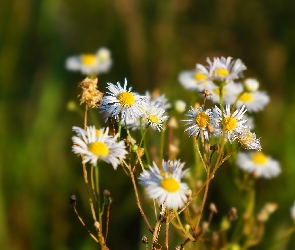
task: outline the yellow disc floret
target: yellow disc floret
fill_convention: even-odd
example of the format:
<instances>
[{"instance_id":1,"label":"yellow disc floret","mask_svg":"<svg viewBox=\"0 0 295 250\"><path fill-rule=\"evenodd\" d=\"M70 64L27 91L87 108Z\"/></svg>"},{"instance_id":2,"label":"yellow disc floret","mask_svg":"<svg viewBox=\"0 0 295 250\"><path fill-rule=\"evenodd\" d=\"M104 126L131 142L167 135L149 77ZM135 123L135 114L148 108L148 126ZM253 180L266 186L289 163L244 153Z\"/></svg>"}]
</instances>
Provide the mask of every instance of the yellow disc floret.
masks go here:
<instances>
[{"instance_id":1,"label":"yellow disc floret","mask_svg":"<svg viewBox=\"0 0 295 250\"><path fill-rule=\"evenodd\" d=\"M152 123L156 124L160 123L160 120L158 116L153 114L152 114L148 116L148 120Z\"/></svg>"},{"instance_id":2,"label":"yellow disc floret","mask_svg":"<svg viewBox=\"0 0 295 250\"><path fill-rule=\"evenodd\" d=\"M253 98L253 96L249 93L243 93L240 97L239 99L243 102L250 102Z\"/></svg>"},{"instance_id":3,"label":"yellow disc floret","mask_svg":"<svg viewBox=\"0 0 295 250\"><path fill-rule=\"evenodd\" d=\"M82 65L86 65L88 66L95 65L96 63L96 59L95 55L91 54L86 54L81 56L81 61Z\"/></svg>"},{"instance_id":4,"label":"yellow disc floret","mask_svg":"<svg viewBox=\"0 0 295 250\"><path fill-rule=\"evenodd\" d=\"M101 142L94 142L92 143L88 146L88 150L95 155L99 157L101 157L99 156L105 157L109 155L109 149L105 143Z\"/></svg>"},{"instance_id":5,"label":"yellow disc floret","mask_svg":"<svg viewBox=\"0 0 295 250\"><path fill-rule=\"evenodd\" d=\"M122 92L124 93L120 93L117 97L118 100L121 105L121 106L125 107L129 107L133 105L135 101L135 98L133 94L129 92Z\"/></svg>"},{"instance_id":6,"label":"yellow disc floret","mask_svg":"<svg viewBox=\"0 0 295 250\"><path fill-rule=\"evenodd\" d=\"M237 120L233 117L225 117L223 123L223 124L225 131L231 131L235 129L237 125Z\"/></svg>"},{"instance_id":7,"label":"yellow disc floret","mask_svg":"<svg viewBox=\"0 0 295 250\"><path fill-rule=\"evenodd\" d=\"M252 159L252 161L256 163L256 164L260 164L261 165L265 164L267 160L267 156L261 152L255 152L257 153L253 154Z\"/></svg>"},{"instance_id":8,"label":"yellow disc floret","mask_svg":"<svg viewBox=\"0 0 295 250\"><path fill-rule=\"evenodd\" d=\"M200 113L196 115L195 121L198 126L198 127L203 128L205 128L208 124L210 120L210 119L209 115L204 112L200 112Z\"/></svg>"},{"instance_id":9,"label":"yellow disc floret","mask_svg":"<svg viewBox=\"0 0 295 250\"><path fill-rule=\"evenodd\" d=\"M196 72L194 76L195 80L198 81L206 80L207 78L208 77L204 74L197 72Z\"/></svg>"},{"instance_id":10,"label":"yellow disc floret","mask_svg":"<svg viewBox=\"0 0 295 250\"><path fill-rule=\"evenodd\" d=\"M222 78L226 77L229 73L229 71L227 69L223 68L216 68L218 69L214 70L213 75L215 78Z\"/></svg>"},{"instance_id":11,"label":"yellow disc floret","mask_svg":"<svg viewBox=\"0 0 295 250\"><path fill-rule=\"evenodd\" d=\"M161 185L166 191L171 192L175 192L179 190L180 189L180 185L178 181L173 178L166 178L161 181Z\"/></svg>"}]
</instances>

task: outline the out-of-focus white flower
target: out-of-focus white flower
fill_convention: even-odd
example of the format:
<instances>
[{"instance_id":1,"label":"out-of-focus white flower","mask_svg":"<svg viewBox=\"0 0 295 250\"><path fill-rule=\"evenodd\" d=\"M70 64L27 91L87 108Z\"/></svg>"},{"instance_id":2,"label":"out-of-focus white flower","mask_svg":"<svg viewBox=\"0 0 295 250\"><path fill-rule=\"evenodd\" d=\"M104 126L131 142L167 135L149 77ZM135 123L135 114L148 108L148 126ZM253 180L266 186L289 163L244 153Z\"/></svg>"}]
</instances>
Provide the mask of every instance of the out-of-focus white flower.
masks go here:
<instances>
[{"instance_id":1,"label":"out-of-focus white flower","mask_svg":"<svg viewBox=\"0 0 295 250\"><path fill-rule=\"evenodd\" d=\"M251 112L257 112L263 109L265 106L269 101L269 97L265 92L259 91L255 91L257 92L245 92L240 96L238 101L237 102L237 107L242 107L240 106L244 105L246 106L248 111Z\"/></svg>"},{"instance_id":2,"label":"out-of-focus white flower","mask_svg":"<svg viewBox=\"0 0 295 250\"><path fill-rule=\"evenodd\" d=\"M112 60L110 55L110 51L106 48L100 48L96 53L92 53L79 55L72 56L66 59L66 67L68 70L75 71L81 71L82 74L90 75L108 72L112 64Z\"/></svg>"},{"instance_id":3,"label":"out-of-focus white flower","mask_svg":"<svg viewBox=\"0 0 295 250\"><path fill-rule=\"evenodd\" d=\"M291 212L291 218L292 218L295 224L295 201L294 203L290 210Z\"/></svg>"},{"instance_id":4,"label":"out-of-focus white flower","mask_svg":"<svg viewBox=\"0 0 295 250\"><path fill-rule=\"evenodd\" d=\"M210 80L214 82L214 84L219 85L217 86L228 84L228 83L237 79L241 76L242 76L242 71L246 69L246 67L240 59L234 60L233 61L231 57L224 58L226 57L216 58L217 57L213 58L213 62L208 58L207 57L207 61L209 65L206 67L200 64L197 64L196 67L197 72L203 75L207 76L206 80Z\"/></svg>"},{"instance_id":5,"label":"out-of-focus white flower","mask_svg":"<svg viewBox=\"0 0 295 250\"><path fill-rule=\"evenodd\" d=\"M253 152L245 153L239 152L237 156L237 163L240 168L250 173L252 173L257 177L271 178L277 176L281 171L280 165L279 162L273 159L269 156L267 156L261 152Z\"/></svg>"},{"instance_id":6,"label":"out-of-focus white flower","mask_svg":"<svg viewBox=\"0 0 295 250\"><path fill-rule=\"evenodd\" d=\"M211 80L208 79L208 76L200 72L191 70L192 71L183 71L179 73L178 79L182 86L186 89L193 91L198 91L200 92L204 90L209 88L209 86L213 84Z\"/></svg>"}]
</instances>

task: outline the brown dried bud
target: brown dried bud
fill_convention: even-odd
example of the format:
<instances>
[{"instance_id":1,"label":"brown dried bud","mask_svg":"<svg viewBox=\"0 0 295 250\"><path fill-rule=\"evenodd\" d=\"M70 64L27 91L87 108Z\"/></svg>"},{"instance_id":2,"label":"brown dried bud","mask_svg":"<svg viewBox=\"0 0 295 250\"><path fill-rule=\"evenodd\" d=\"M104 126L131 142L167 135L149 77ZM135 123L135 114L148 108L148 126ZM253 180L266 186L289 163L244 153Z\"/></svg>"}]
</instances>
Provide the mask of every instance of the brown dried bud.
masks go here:
<instances>
[{"instance_id":1,"label":"brown dried bud","mask_svg":"<svg viewBox=\"0 0 295 250\"><path fill-rule=\"evenodd\" d=\"M98 90L97 87L98 80L97 78L93 79L86 77L79 85L79 87L82 88L82 94L81 94L77 97L81 97L80 100L80 106L82 103L86 103L87 106L93 108L98 107L103 97L103 93Z\"/></svg>"},{"instance_id":2,"label":"brown dried bud","mask_svg":"<svg viewBox=\"0 0 295 250\"><path fill-rule=\"evenodd\" d=\"M76 196L75 195L71 195L70 197L69 204L72 206L76 206Z\"/></svg>"},{"instance_id":3,"label":"brown dried bud","mask_svg":"<svg viewBox=\"0 0 295 250\"><path fill-rule=\"evenodd\" d=\"M214 151L219 152L219 144L215 144L211 146L210 145L210 150Z\"/></svg>"},{"instance_id":4,"label":"brown dried bud","mask_svg":"<svg viewBox=\"0 0 295 250\"><path fill-rule=\"evenodd\" d=\"M143 237L142 235L142 241L144 244L148 244L148 236L144 235Z\"/></svg>"},{"instance_id":5,"label":"brown dried bud","mask_svg":"<svg viewBox=\"0 0 295 250\"><path fill-rule=\"evenodd\" d=\"M211 212L216 213L218 212L215 204L214 203L210 203L209 208Z\"/></svg>"},{"instance_id":6,"label":"brown dried bud","mask_svg":"<svg viewBox=\"0 0 295 250\"><path fill-rule=\"evenodd\" d=\"M229 212L228 215L229 221L232 221L237 219L238 217L237 213L237 209L234 207L232 207Z\"/></svg>"},{"instance_id":7,"label":"brown dried bud","mask_svg":"<svg viewBox=\"0 0 295 250\"><path fill-rule=\"evenodd\" d=\"M213 133L214 131L214 126L212 124L208 124L207 127L208 132Z\"/></svg>"},{"instance_id":8,"label":"brown dried bud","mask_svg":"<svg viewBox=\"0 0 295 250\"><path fill-rule=\"evenodd\" d=\"M108 198L112 195L111 194L109 190L104 190L103 192L103 196L107 198Z\"/></svg>"},{"instance_id":9,"label":"brown dried bud","mask_svg":"<svg viewBox=\"0 0 295 250\"><path fill-rule=\"evenodd\" d=\"M167 125L169 128L176 129L178 128L178 123L175 117L171 117L168 122Z\"/></svg>"},{"instance_id":10,"label":"brown dried bud","mask_svg":"<svg viewBox=\"0 0 295 250\"><path fill-rule=\"evenodd\" d=\"M212 94L209 90L204 89L203 91L199 92L200 93L204 95L204 97L208 97L213 95Z\"/></svg>"}]
</instances>

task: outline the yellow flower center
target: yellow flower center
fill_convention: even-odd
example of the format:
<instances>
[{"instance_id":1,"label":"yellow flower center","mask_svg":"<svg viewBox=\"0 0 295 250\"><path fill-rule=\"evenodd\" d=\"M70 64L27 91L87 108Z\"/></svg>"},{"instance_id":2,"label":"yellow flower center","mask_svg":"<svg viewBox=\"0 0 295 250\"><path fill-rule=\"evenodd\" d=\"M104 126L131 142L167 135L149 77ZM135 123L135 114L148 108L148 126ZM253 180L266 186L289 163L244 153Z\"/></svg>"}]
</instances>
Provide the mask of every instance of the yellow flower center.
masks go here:
<instances>
[{"instance_id":1,"label":"yellow flower center","mask_svg":"<svg viewBox=\"0 0 295 250\"><path fill-rule=\"evenodd\" d=\"M237 120L233 117L225 117L223 123L223 124L225 131L231 131L235 129L237 125Z\"/></svg>"},{"instance_id":2,"label":"yellow flower center","mask_svg":"<svg viewBox=\"0 0 295 250\"><path fill-rule=\"evenodd\" d=\"M205 128L208 124L210 120L210 119L209 115L204 112L200 112L200 113L196 115L195 121L198 126L198 127L203 128Z\"/></svg>"},{"instance_id":3,"label":"yellow flower center","mask_svg":"<svg viewBox=\"0 0 295 250\"><path fill-rule=\"evenodd\" d=\"M134 103L135 102L135 98L133 94L129 92L122 92L124 93L120 93L117 97L118 100L121 105L121 106L128 107L132 106Z\"/></svg>"},{"instance_id":4,"label":"yellow flower center","mask_svg":"<svg viewBox=\"0 0 295 250\"><path fill-rule=\"evenodd\" d=\"M88 146L88 150L95 155L99 157L100 156L104 157L109 155L109 149L105 143L101 142L94 142L92 143Z\"/></svg>"},{"instance_id":5,"label":"yellow flower center","mask_svg":"<svg viewBox=\"0 0 295 250\"><path fill-rule=\"evenodd\" d=\"M96 59L95 55L91 54L84 54L86 55L82 55L81 59L82 65L91 66L96 64Z\"/></svg>"},{"instance_id":6,"label":"yellow flower center","mask_svg":"<svg viewBox=\"0 0 295 250\"><path fill-rule=\"evenodd\" d=\"M208 77L204 74L197 72L196 72L194 76L195 80L198 81L206 80L207 78Z\"/></svg>"},{"instance_id":7,"label":"yellow flower center","mask_svg":"<svg viewBox=\"0 0 295 250\"><path fill-rule=\"evenodd\" d=\"M179 190L180 189L180 185L178 181L173 178L166 178L161 181L161 185L166 191L171 192L175 192Z\"/></svg>"},{"instance_id":8,"label":"yellow flower center","mask_svg":"<svg viewBox=\"0 0 295 250\"><path fill-rule=\"evenodd\" d=\"M253 136L253 134L249 131L246 132L247 131L243 131L245 132L239 139L239 142L244 145L246 145L252 140Z\"/></svg>"},{"instance_id":9,"label":"yellow flower center","mask_svg":"<svg viewBox=\"0 0 295 250\"><path fill-rule=\"evenodd\" d=\"M216 93L219 97L220 93L220 88L216 88L214 89L214 93ZM222 96L224 96L226 92L226 91L223 87L222 92Z\"/></svg>"},{"instance_id":10,"label":"yellow flower center","mask_svg":"<svg viewBox=\"0 0 295 250\"><path fill-rule=\"evenodd\" d=\"M240 97L239 99L244 102L250 102L253 98L253 96L249 93L243 93Z\"/></svg>"},{"instance_id":11,"label":"yellow flower center","mask_svg":"<svg viewBox=\"0 0 295 250\"><path fill-rule=\"evenodd\" d=\"M151 123L158 124L160 121L159 117L156 115L152 115L154 114L150 115L149 114L148 119Z\"/></svg>"},{"instance_id":12,"label":"yellow flower center","mask_svg":"<svg viewBox=\"0 0 295 250\"><path fill-rule=\"evenodd\" d=\"M222 78L226 77L229 73L229 71L227 69L223 68L216 68L218 69L214 70L213 75L215 78Z\"/></svg>"},{"instance_id":13,"label":"yellow flower center","mask_svg":"<svg viewBox=\"0 0 295 250\"><path fill-rule=\"evenodd\" d=\"M256 163L256 164L260 164L261 165L265 164L267 160L267 156L261 152L255 152L257 153L253 154L252 159L252 161Z\"/></svg>"}]
</instances>

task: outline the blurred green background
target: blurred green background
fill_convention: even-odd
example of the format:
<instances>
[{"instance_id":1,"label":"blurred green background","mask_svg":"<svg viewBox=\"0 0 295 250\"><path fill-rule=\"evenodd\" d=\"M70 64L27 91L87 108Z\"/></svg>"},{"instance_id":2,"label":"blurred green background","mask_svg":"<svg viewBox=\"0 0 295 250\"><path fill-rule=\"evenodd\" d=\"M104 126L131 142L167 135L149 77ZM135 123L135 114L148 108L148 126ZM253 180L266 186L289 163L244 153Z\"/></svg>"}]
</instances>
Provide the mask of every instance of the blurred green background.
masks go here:
<instances>
[{"instance_id":1,"label":"blurred green background","mask_svg":"<svg viewBox=\"0 0 295 250\"><path fill-rule=\"evenodd\" d=\"M205 63L206 57L225 56L241 58L248 68L245 77L256 77L261 83L261 87L269 93L271 101L265 110L256 115L256 131L261 138L264 151L280 161L283 170L279 178L258 181L257 204L261 206L268 201L279 203L279 208L266 224L267 232L260 246L252 249L268 249L269 243L291 225L290 208L295 200L295 128L295 102L295 20L294 15L295 1L267 0L239 0L142 0L96 0L1 0L0 5L0 195L0 249L8 250L25 249L99 249L82 227L68 203L70 194L76 194L80 211L88 225L92 226L79 159L71 151L71 127L75 125L82 126L82 117L67 110L68 101L75 100L78 93L77 83L83 79L80 74L66 71L64 65L67 57L74 54L95 52L100 46L106 46L111 50L114 63L110 73L99 76L101 90L109 82L123 82L125 77L138 93L159 89L171 101L178 99L190 100L192 95L181 87L177 79L179 71L194 68L196 63ZM141 236L148 233L135 206L135 200L130 181L119 168L116 172L106 166L102 171L104 176L102 187L110 190L114 199L108 243L110 249L139 249ZM233 199L225 184L216 180L217 185L226 187L219 193L212 190L211 196L221 212L225 212L233 205L226 202ZM295 235L287 241L283 242L278 249L295 249ZM186 163L191 160L187 152L180 156ZM220 174L223 182L230 176Z\"/></svg>"}]
</instances>

